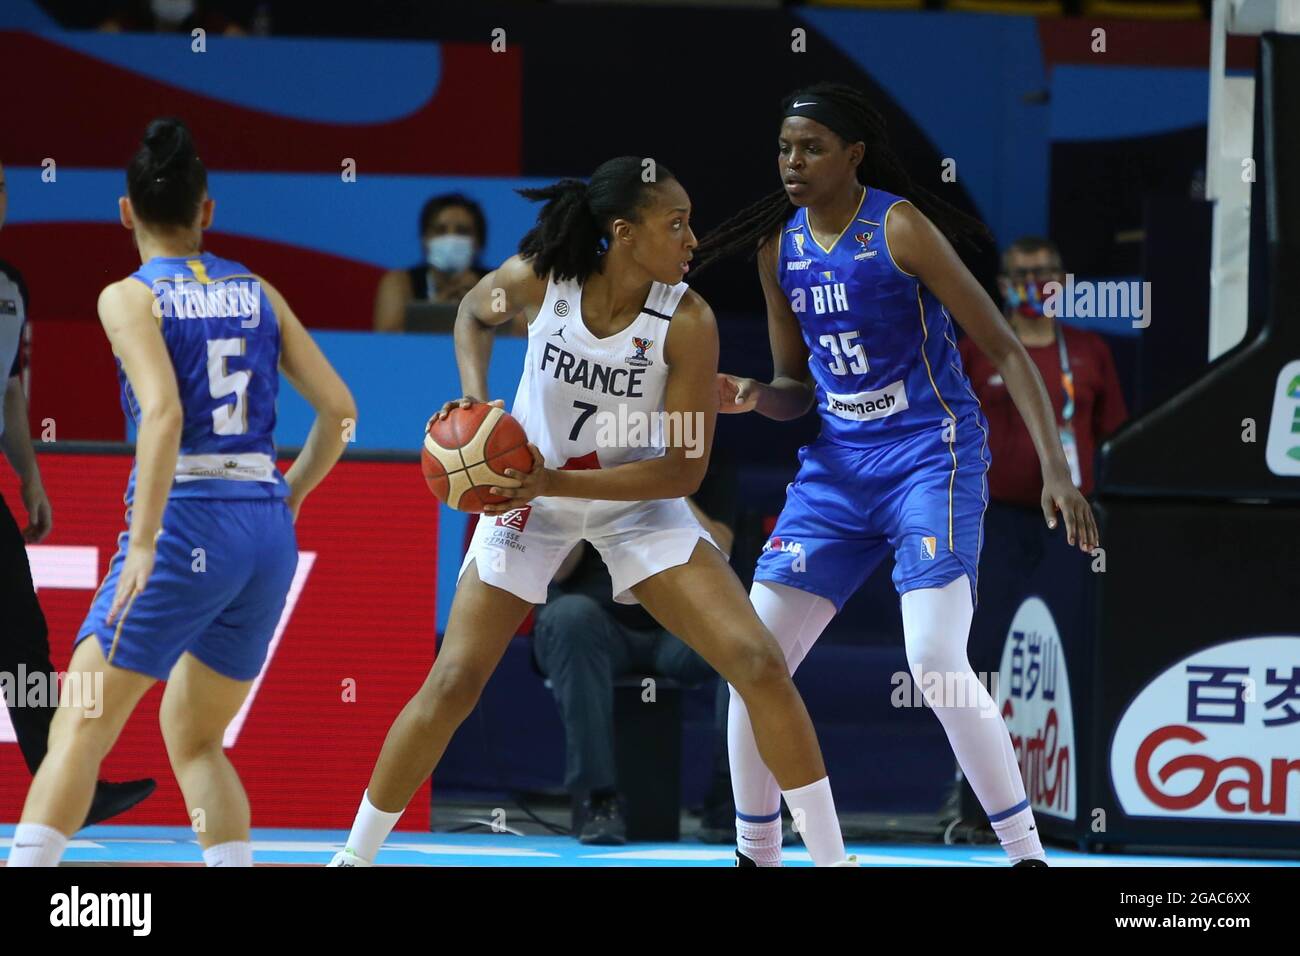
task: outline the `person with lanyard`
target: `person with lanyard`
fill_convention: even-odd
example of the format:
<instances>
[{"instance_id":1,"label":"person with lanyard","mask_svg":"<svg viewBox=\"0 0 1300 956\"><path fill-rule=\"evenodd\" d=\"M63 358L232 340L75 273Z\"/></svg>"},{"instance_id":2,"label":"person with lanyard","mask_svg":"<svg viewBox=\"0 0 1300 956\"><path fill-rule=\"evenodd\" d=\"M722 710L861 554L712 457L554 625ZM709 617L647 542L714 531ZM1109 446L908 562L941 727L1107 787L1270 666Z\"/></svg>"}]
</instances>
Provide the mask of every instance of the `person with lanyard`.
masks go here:
<instances>
[{"instance_id":1,"label":"person with lanyard","mask_svg":"<svg viewBox=\"0 0 1300 956\"><path fill-rule=\"evenodd\" d=\"M1059 249L1049 238L1027 237L1015 241L1004 251L998 284L1005 316L1047 386L1073 482L1086 497L1094 490L1094 452L1128 417L1111 352L1100 335L1057 322L1045 304L1049 296L1048 284L1066 282ZM1015 408L1003 379L968 337L959 343L961 358L988 422L992 463L989 473L990 504L985 518L986 552L999 555L999 560L983 562L980 569L980 600L973 622L969 653L975 670L997 670L1010 621L1024 596L1025 582L1044 557L1052 536L1038 517L1039 482L1036 457L1030 435Z\"/></svg>"},{"instance_id":2,"label":"person with lanyard","mask_svg":"<svg viewBox=\"0 0 1300 956\"><path fill-rule=\"evenodd\" d=\"M9 369L0 410L0 446L20 481L20 493L27 520L21 530L6 502L0 497L0 616L0 674L10 675L14 688L34 675L56 674L51 658L47 624L34 588L26 547L48 537L53 523L51 503L45 491L30 432L27 401L22 376L22 346L28 307L28 289L19 270L0 259L0 368ZM2 693L21 753L30 772L35 775L47 752L50 728L58 707L56 698L33 704ZM132 808L155 791L156 781L148 778L124 782L98 781L84 825L95 824ZM0 165L0 228L4 223L8 206L4 170Z\"/></svg>"}]
</instances>

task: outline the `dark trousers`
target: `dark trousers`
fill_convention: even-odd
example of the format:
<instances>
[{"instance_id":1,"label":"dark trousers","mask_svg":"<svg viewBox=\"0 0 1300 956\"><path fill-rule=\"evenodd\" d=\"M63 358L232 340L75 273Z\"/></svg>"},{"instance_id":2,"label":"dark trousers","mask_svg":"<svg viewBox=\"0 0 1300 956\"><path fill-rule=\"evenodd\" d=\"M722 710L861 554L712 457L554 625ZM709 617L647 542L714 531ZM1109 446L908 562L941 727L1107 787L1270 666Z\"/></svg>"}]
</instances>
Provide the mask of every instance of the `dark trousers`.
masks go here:
<instances>
[{"instance_id":1,"label":"dark trousers","mask_svg":"<svg viewBox=\"0 0 1300 956\"><path fill-rule=\"evenodd\" d=\"M565 729L566 747L565 787L576 800L595 790L613 790L617 784L614 745L613 692L615 679L626 676L667 678L690 688L718 676L697 653L663 628L639 630L624 626L593 598L580 594L560 594L538 609L533 638L534 656L540 670L550 679Z\"/></svg>"},{"instance_id":2,"label":"dark trousers","mask_svg":"<svg viewBox=\"0 0 1300 956\"><path fill-rule=\"evenodd\" d=\"M53 673L46 621L36 596L21 530L4 501L0 497L0 672L11 676L15 695L19 692L18 682L26 674L40 673L46 675ZM38 706L12 706L7 694L0 693L4 698L25 762L34 775L46 753L50 726L56 711L57 700Z\"/></svg>"},{"instance_id":3,"label":"dark trousers","mask_svg":"<svg viewBox=\"0 0 1300 956\"><path fill-rule=\"evenodd\" d=\"M1040 509L991 502L986 513L984 527L985 536L979 569L978 602L972 622L967 654L975 673L998 671L1002 652L1013 617L1027 594L1027 581L1043 560L1051 535L1063 537L1063 527L1059 525L1055 532L1048 529Z\"/></svg>"}]
</instances>

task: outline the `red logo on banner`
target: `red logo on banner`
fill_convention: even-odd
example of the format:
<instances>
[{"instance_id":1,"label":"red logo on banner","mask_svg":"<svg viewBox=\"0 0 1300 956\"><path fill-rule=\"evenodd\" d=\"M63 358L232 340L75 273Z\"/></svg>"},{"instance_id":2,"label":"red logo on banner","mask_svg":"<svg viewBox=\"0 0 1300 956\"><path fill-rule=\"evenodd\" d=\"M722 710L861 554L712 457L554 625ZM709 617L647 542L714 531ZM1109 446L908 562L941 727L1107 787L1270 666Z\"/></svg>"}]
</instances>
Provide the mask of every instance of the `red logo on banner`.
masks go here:
<instances>
[{"instance_id":1,"label":"red logo on banner","mask_svg":"<svg viewBox=\"0 0 1300 956\"><path fill-rule=\"evenodd\" d=\"M500 527L506 527L518 532L523 532L525 528L532 506L525 506L496 516L496 525Z\"/></svg>"},{"instance_id":2,"label":"red logo on banner","mask_svg":"<svg viewBox=\"0 0 1300 956\"><path fill-rule=\"evenodd\" d=\"M1152 732L1143 742L1136 754L1135 772L1138 784L1144 794L1156 805L1169 810L1184 811L1197 807L1213 795L1215 803L1222 811L1233 813L1246 812L1285 816L1291 771L1300 769L1300 761L1285 757L1273 757L1266 766L1248 756L1232 756L1219 760L1207 754L1183 753L1169 760L1154 773L1160 784L1167 784L1172 776L1183 771L1194 771L1200 775L1194 787L1182 794L1167 793L1153 780L1151 763L1155 750L1166 741L1182 741L1193 745L1205 742L1207 737L1192 727L1181 725L1169 725ZM1229 770L1244 774L1244 779L1220 778Z\"/></svg>"}]
</instances>

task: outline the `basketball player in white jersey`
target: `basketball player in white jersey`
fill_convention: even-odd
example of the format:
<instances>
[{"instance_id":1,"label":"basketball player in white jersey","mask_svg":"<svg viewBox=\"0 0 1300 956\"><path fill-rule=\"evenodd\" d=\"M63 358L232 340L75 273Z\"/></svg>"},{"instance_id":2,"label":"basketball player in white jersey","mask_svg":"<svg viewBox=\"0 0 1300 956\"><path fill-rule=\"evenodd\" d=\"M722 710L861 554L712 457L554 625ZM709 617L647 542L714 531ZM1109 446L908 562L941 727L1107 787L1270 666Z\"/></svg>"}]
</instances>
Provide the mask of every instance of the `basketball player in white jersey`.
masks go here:
<instances>
[{"instance_id":1,"label":"basketball player in white jersey","mask_svg":"<svg viewBox=\"0 0 1300 956\"><path fill-rule=\"evenodd\" d=\"M489 274L462 300L454 335L464 397L443 407L440 416L485 398L493 328L522 313L528 322L528 349L513 412L529 436L535 466L492 489L510 500L484 511L466 555L442 646L426 681L396 719L385 742L345 847L330 866L369 866L417 789L433 772L455 729L465 719L532 605L545 602L547 585L563 559L581 539L597 548L610 569L616 601L643 604L659 623L702 655L746 700L762 757L778 781L815 865L848 865L817 737L773 636L760 623L739 580L685 502L705 475L717 411L718 331L709 305L682 282L695 245L687 193L662 165L647 183L642 159L625 157L603 163L587 183L572 179L521 194L546 203L516 255ZM610 422L666 412L702 421L702 442L693 448L674 441L610 442Z\"/></svg>"}]
</instances>

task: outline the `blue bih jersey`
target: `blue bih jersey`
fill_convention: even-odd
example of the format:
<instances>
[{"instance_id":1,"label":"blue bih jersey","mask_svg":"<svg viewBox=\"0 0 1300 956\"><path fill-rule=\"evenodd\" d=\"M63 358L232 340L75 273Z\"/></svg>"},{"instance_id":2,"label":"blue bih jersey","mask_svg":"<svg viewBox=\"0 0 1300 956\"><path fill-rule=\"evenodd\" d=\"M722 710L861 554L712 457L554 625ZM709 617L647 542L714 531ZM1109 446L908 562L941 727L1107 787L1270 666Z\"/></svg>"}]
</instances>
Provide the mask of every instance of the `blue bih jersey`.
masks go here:
<instances>
[{"instance_id":1,"label":"blue bih jersey","mask_svg":"<svg viewBox=\"0 0 1300 956\"><path fill-rule=\"evenodd\" d=\"M915 277L895 264L886 242L885 222L901 197L869 187L851 222L827 250L818 243L809 227L806 208L797 209L782 232L777 268L779 281L798 319L809 354L823 436L839 443L859 447L874 447L978 414L979 404L963 372L950 316L934 295Z\"/></svg>"},{"instance_id":2,"label":"blue bih jersey","mask_svg":"<svg viewBox=\"0 0 1300 956\"><path fill-rule=\"evenodd\" d=\"M144 264L132 277L150 287L156 298L155 314L175 370L183 416L178 463L170 497L245 498L283 498L289 491L275 463L273 436L279 379L280 336L277 318L256 277L240 264L205 253L192 258L157 257ZM118 370L124 411L139 425L139 406L119 361ZM126 499L132 501L136 475L133 467Z\"/></svg>"}]
</instances>

